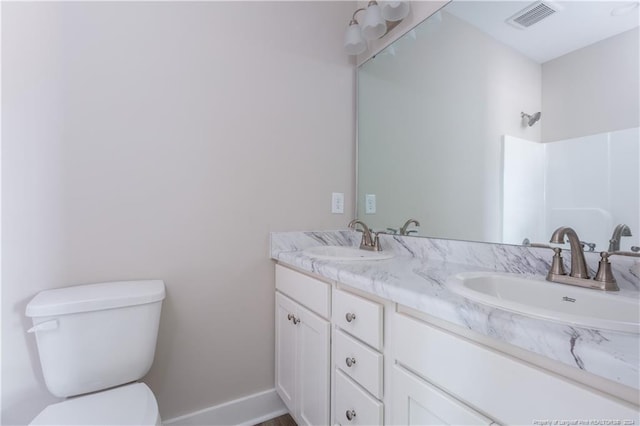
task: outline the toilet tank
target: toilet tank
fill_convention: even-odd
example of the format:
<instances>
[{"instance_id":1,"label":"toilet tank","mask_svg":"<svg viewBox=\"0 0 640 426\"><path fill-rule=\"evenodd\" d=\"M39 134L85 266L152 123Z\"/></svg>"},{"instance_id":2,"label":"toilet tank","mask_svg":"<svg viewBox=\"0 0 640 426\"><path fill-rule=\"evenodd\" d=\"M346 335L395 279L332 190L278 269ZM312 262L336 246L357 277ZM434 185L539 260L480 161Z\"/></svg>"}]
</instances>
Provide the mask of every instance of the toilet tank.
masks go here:
<instances>
[{"instance_id":1,"label":"toilet tank","mask_svg":"<svg viewBox=\"0 0 640 426\"><path fill-rule=\"evenodd\" d=\"M27 305L26 315L32 318L34 326L28 331L35 333L41 366L47 388L53 394L59 397L65 397L97 391L137 380L144 376L151 367L154 358L162 301L165 296L164 282L160 280L127 281L82 285L44 291L36 295Z\"/></svg>"}]
</instances>

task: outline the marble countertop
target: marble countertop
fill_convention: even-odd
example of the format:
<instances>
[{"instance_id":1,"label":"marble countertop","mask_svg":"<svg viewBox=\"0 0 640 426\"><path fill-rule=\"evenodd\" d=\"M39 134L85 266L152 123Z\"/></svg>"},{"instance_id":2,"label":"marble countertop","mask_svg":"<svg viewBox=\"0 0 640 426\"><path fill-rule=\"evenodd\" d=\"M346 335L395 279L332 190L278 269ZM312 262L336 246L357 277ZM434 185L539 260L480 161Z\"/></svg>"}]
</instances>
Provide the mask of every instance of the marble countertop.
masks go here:
<instances>
[{"instance_id":1,"label":"marble countertop","mask_svg":"<svg viewBox=\"0 0 640 426\"><path fill-rule=\"evenodd\" d=\"M470 271L493 271L512 272L543 277L548 269L552 253L548 250L503 245L393 236L383 236L383 249L393 251L396 257L387 260L344 262L312 258L302 253L305 248L320 245L358 246L360 234L350 231L325 231L321 232L284 232L271 234L271 257L277 261L409 307L476 332L635 389L640 389L640 334L583 328L557 322L533 318L475 302L460 296L447 289L446 280L453 274ZM618 295L638 300L640 313L640 280L637 275L638 261L614 264L614 271L621 289ZM590 266L595 265L592 255L588 262Z\"/></svg>"}]
</instances>

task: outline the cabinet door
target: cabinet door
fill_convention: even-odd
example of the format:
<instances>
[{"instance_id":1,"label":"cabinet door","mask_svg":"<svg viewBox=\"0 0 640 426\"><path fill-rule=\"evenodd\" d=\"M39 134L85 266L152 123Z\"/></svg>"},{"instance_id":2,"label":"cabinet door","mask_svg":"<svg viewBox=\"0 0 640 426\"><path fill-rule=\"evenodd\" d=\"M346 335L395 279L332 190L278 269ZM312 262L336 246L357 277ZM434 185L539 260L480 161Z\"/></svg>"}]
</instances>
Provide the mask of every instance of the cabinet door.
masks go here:
<instances>
[{"instance_id":1,"label":"cabinet door","mask_svg":"<svg viewBox=\"0 0 640 426\"><path fill-rule=\"evenodd\" d=\"M395 365L392 372L391 407L391 418L392 424L403 425L423 425L480 424L490 425L492 421L476 411L425 381Z\"/></svg>"},{"instance_id":2,"label":"cabinet door","mask_svg":"<svg viewBox=\"0 0 640 426\"><path fill-rule=\"evenodd\" d=\"M290 412L295 412L296 396L296 376L295 372L297 359L296 338L297 327L294 324L293 319L295 315L297 307L296 303L279 293L276 293L275 338L276 345L275 352L275 386L278 393Z\"/></svg>"},{"instance_id":3,"label":"cabinet door","mask_svg":"<svg viewBox=\"0 0 640 426\"><path fill-rule=\"evenodd\" d=\"M298 419L308 425L325 425L329 424L330 405L330 323L299 305L298 310L300 322L296 324L299 351L298 356L298 367L297 372L299 376L298 409Z\"/></svg>"}]
</instances>

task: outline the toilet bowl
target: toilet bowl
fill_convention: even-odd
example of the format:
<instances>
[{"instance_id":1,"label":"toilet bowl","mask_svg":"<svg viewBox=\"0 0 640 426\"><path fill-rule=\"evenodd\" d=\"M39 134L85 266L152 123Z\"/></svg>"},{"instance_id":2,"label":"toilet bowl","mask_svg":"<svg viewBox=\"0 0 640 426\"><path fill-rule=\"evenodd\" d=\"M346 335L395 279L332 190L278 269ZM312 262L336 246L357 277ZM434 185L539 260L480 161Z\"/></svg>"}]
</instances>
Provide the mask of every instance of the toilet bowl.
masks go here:
<instances>
[{"instance_id":1,"label":"toilet bowl","mask_svg":"<svg viewBox=\"0 0 640 426\"><path fill-rule=\"evenodd\" d=\"M91 284L45 291L38 294L27 304L26 315L32 318L34 326L28 331L36 335L39 357L46 386L51 393L66 400L48 406L33 419L31 425L161 425L156 398L146 384L137 382L150 369L154 356L162 301L165 296L164 283L159 280L147 280Z\"/></svg>"},{"instance_id":2,"label":"toilet bowl","mask_svg":"<svg viewBox=\"0 0 640 426\"><path fill-rule=\"evenodd\" d=\"M30 424L46 426L57 425L161 425L158 408L155 397L146 384L142 383L135 383L85 396L71 398L62 402L47 406Z\"/></svg>"}]
</instances>

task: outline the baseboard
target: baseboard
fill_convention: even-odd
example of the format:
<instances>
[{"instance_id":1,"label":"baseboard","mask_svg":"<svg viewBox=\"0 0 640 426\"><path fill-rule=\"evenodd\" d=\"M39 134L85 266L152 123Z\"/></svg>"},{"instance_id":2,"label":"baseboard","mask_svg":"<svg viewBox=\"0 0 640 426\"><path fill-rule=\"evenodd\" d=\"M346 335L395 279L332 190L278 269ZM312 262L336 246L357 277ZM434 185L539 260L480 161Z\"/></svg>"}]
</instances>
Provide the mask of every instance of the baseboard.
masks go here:
<instances>
[{"instance_id":1,"label":"baseboard","mask_svg":"<svg viewBox=\"0 0 640 426\"><path fill-rule=\"evenodd\" d=\"M274 389L271 389L225 403L161 422L165 425L190 426L216 425L227 426L234 425L251 426L270 419L288 413L286 407Z\"/></svg>"}]
</instances>

